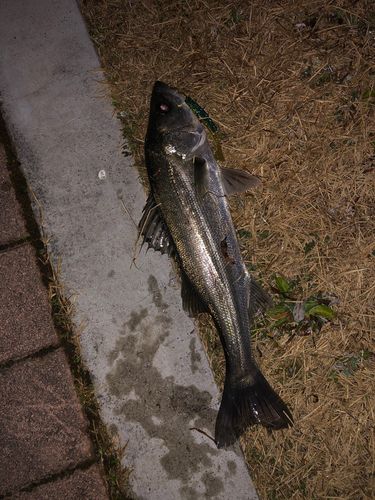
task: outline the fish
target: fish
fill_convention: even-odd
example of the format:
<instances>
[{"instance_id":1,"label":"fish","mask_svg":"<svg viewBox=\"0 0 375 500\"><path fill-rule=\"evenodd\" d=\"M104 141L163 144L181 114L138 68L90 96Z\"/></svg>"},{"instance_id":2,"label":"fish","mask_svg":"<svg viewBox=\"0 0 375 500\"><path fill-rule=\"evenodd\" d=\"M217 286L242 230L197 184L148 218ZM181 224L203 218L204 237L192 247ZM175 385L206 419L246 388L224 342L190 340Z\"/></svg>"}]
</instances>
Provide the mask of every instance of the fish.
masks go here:
<instances>
[{"instance_id":1,"label":"fish","mask_svg":"<svg viewBox=\"0 0 375 500\"><path fill-rule=\"evenodd\" d=\"M225 448L233 445L249 426L259 424L271 429L283 429L293 424L293 419L288 407L267 381L257 364L253 353L250 329L254 316L273 305L272 299L250 274L244 262L231 216L228 195L243 192L260 184L261 180L245 171L219 166L210 147L204 127L199 119L185 101L185 97L162 82L156 81L152 91L149 119L145 142L145 158L150 187L150 192L139 225L140 236L149 247L168 255L176 262L181 279L181 296L184 310L194 317L203 312L210 314L220 337L226 362L226 372L223 392L215 426L215 441L218 448Z\"/></svg>"}]
</instances>

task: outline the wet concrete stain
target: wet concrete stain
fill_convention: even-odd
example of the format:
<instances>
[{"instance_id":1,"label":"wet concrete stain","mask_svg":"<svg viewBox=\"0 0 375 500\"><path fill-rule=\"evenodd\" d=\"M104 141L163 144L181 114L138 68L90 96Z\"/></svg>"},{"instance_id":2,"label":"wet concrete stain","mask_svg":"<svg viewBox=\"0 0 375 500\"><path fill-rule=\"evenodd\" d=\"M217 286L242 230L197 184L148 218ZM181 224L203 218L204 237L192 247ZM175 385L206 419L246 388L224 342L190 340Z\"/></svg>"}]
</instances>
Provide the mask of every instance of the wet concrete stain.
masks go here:
<instances>
[{"instance_id":1,"label":"wet concrete stain","mask_svg":"<svg viewBox=\"0 0 375 500\"><path fill-rule=\"evenodd\" d=\"M213 434L217 411L211 408L212 397L209 392L199 390L195 385L185 386L176 384L173 376L163 378L159 371L153 366L153 360L160 346L171 335L167 327L173 320L165 313L167 306L164 301L155 276L149 276L149 289L153 296L153 301L159 311L157 315L148 316L147 309L132 310L128 321L124 323L114 349L109 356L109 360L113 367L106 377L109 393L118 398L117 415L122 415L130 422L140 423L151 438L163 440L162 452L168 449L160 461L170 480L177 479L181 481L181 498L192 500L202 496L202 492L195 489L191 481L192 475L199 474L206 490L204 498L214 498L223 488L222 480L206 470L213 466L212 457L219 453L208 441L198 444L196 440L198 432L189 428L208 429L209 434ZM195 349L195 342L190 342L192 353L192 366L198 359Z\"/></svg>"},{"instance_id":2,"label":"wet concrete stain","mask_svg":"<svg viewBox=\"0 0 375 500\"><path fill-rule=\"evenodd\" d=\"M230 460L227 462L228 472L226 475L226 477L235 475L237 471L237 465L235 461Z\"/></svg>"},{"instance_id":3,"label":"wet concrete stain","mask_svg":"<svg viewBox=\"0 0 375 500\"><path fill-rule=\"evenodd\" d=\"M123 324L123 332L120 333L126 333L128 327L132 333L141 323L144 318L148 315L148 311L146 308L142 308L139 313L135 312L136 311L131 311L129 320Z\"/></svg>"},{"instance_id":4,"label":"wet concrete stain","mask_svg":"<svg viewBox=\"0 0 375 500\"><path fill-rule=\"evenodd\" d=\"M218 494L224 490L224 486L223 481L216 476L211 472L207 472L203 474L202 479L206 487L205 498L209 499L213 498L217 498Z\"/></svg>"},{"instance_id":5,"label":"wet concrete stain","mask_svg":"<svg viewBox=\"0 0 375 500\"><path fill-rule=\"evenodd\" d=\"M195 499L197 494L195 489L187 485L185 485L179 489L179 492L182 500L191 500Z\"/></svg>"},{"instance_id":6,"label":"wet concrete stain","mask_svg":"<svg viewBox=\"0 0 375 500\"><path fill-rule=\"evenodd\" d=\"M154 275L149 275L148 282L148 288L149 292L153 295L153 301L157 308L165 310L170 306L168 304L163 302L162 298L162 294L159 287L157 280Z\"/></svg>"},{"instance_id":7,"label":"wet concrete stain","mask_svg":"<svg viewBox=\"0 0 375 500\"><path fill-rule=\"evenodd\" d=\"M193 373L195 373L199 368L199 364L198 364L201 360L201 356L199 352L195 349L196 343L196 338L192 336L189 346L191 353L191 368Z\"/></svg>"},{"instance_id":8,"label":"wet concrete stain","mask_svg":"<svg viewBox=\"0 0 375 500\"><path fill-rule=\"evenodd\" d=\"M157 308L159 312L155 318L156 322L165 328L168 328L172 322L172 321L167 311L170 305L163 301L162 293L159 287L157 280L153 275L149 275L148 282L148 291L152 294L153 298L153 302Z\"/></svg>"}]
</instances>

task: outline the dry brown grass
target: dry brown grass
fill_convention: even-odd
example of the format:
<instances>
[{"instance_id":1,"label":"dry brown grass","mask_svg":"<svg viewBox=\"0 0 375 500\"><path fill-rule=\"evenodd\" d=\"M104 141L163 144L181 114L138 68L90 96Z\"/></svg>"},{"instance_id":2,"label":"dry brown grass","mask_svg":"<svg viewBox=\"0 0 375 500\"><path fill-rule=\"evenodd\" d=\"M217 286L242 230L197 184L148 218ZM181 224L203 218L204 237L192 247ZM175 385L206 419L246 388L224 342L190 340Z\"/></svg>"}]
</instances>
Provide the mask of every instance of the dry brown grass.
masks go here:
<instances>
[{"instance_id":1,"label":"dry brown grass","mask_svg":"<svg viewBox=\"0 0 375 500\"><path fill-rule=\"evenodd\" d=\"M231 199L234 220L243 233L244 257L268 288L275 275L298 281L304 298L322 291L336 294L340 299L337 317L312 338L284 330L274 333L274 340L256 331L254 341L262 370L292 409L295 420L294 429L270 434L262 428L251 428L242 440L248 462L261 498L368 499L375 497L375 372L374 298L375 294L375 120L375 8L372 1L233 1L158 1L82 0L82 9L106 73L109 90L124 127L124 136L130 140L138 168L144 172L143 143L147 124L150 95L154 81L158 79L184 91L203 107L220 127L228 166L249 170L262 178L264 183L256 190ZM342 368L354 355L358 358L350 375ZM218 378L224 375L219 355L214 355ZM218 342L213 337L206 342L212 355Z\"/></svg>"}]
</instances>

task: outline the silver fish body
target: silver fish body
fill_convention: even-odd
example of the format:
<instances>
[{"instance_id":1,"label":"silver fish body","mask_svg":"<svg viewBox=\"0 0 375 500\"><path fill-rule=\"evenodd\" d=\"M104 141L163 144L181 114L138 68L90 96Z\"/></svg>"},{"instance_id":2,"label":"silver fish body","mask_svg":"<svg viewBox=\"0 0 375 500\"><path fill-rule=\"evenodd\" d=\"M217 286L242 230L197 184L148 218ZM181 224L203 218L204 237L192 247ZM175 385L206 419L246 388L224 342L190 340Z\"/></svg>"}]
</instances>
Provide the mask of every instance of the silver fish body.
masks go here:
<instances>
[{"instance_id":1,"label":"silver fish body","mask_svg":"<svg viewBox=\"0 0 375 500\"><path fill-rule=\"evenodd\" d=\"M139 228L149 245L175 258L181 270L183 306L192 316L205 311L212 316L223 346L226 360L226 376L224 390L215 430L215 440L219 447L232 445L246 427L256 423L275 429L286 427L292 423L292 417L286 405L266 381L255 361L251 344L250 319L259 309L263 310L273 303L270 298L250 275L244 263L230 213L227 195L254 187L260 182L257 178L240 171L219 167L208 143L204 127L186 103L185 98L161 82L156 82L153 90L148 128L145 144L146 163L151 187L151 192Z\"/></svg>"}]
</instances>

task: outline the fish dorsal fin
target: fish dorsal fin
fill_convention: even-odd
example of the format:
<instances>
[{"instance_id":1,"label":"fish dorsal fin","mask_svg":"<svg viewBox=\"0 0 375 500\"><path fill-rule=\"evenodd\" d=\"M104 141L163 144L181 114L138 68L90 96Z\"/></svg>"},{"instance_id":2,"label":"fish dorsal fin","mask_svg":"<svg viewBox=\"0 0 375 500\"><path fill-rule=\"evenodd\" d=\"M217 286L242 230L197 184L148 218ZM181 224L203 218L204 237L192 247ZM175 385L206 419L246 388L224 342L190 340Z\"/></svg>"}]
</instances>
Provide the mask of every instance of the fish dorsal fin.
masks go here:
<instances>
[{"instance_id":1,"label":"fish dorsal fin","mask_svg":"<svg viewBox=\"0 0 375 500\"><path fill-rule=\"evenodd\" d=\"M143 244L148 242L148 247L161 252L163 254L167 253L172 258L177 259L177 252L173 241L163 221L156 203L152 192L151 191L144 208L142 217L138 227L139 232L143 237Z\"/></svg>"},{"instance_id":2,"label":"fish dorsal fin","mask_svg":"<svg viewBox=\"0 0 375 500\"><path fill-rule=\"evenodd\" d=\"M183 308L189 315L194 317L201 313L208 312L206 308L197 295L185 273L181 269L181 281L182 279L181 288L181 296L182 300Z\"/></svg>"},{"instance_id":3,"label":"fish dorsal fin","mask_svg":"<svg viewBox=\"0 0 375 500\"><path fill-rule=\"evenodd\" d=\"M250 275L249 279L250 297L248 309L248 313L250 320L255 316L258 311L264 312L268 308L274 305L273 301L269 295L254 278Z\"/></svg>"},{"instance_id":4,"label":"fish dorsal fin","mask_svg":"<svg viewBox=\"0 0 375 500\"><path fill-rule=\"evenodd\" d=\"M198 157L194 157L194 182L196 194L198 201L201 202L208 191L209 181L207 164L205 159Z\"/></svg>"},{"instance_id":5,"label":"fish dorsal fin","mask_svg":"<svg viewBox=\"0 0 375 500\"><path fill-rule=\"evenodd\" d=\"M255 187L259 185L262 181L258 178L244 171L224 167L220 167L220 170L223 188L226 195L229 195L243 192Z\"/></svg>"}]
</instances>

